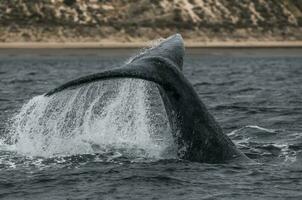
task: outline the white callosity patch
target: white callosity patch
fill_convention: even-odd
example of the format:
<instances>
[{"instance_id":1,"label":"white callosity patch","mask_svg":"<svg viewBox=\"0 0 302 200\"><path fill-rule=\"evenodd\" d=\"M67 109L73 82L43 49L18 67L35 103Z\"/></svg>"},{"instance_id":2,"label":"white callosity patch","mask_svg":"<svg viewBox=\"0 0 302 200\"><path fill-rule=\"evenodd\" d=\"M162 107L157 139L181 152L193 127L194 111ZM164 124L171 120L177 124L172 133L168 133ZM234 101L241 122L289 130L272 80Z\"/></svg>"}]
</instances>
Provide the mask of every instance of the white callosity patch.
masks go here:
<instances>
[{"instance_id":1,"label":"white callosity patch","mask_svg":"<svg viewBox=\"0 0 302 200\"><path fill-rule=\"evenodd\" d=\"M33 156L39 156L48 157L65 155L86 154L108 152L112 151L117 152L135 157L154 158L164 158L176 156L173 146L173 140L165 110L155 83L142 80L130 79L115 79L113 80L99 81L62 91L50 97L40 96L35 97L22 107L21 111L13 118L13 122L10 130L11 138L18 153Z\"/></svg>"}]
</instances>

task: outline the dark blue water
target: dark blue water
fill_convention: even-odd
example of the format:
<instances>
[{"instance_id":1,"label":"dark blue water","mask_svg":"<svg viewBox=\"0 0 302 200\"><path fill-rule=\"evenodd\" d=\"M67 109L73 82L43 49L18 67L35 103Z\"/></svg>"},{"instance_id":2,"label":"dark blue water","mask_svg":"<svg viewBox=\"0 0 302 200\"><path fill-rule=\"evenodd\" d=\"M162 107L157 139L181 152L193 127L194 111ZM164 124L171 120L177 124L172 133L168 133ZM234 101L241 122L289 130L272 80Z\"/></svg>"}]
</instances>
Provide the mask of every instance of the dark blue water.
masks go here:
<instances>
[{"instance_id":1,"label":"dark blue water","mask_svg":"<svg viewBox=\"0 0 302 200\"><path fill-rule=\"evenodd\" d=\"M22 146L22 150L10 140L11 134L12 119L29 100L50 90L69 80L122 64L129 56L134 54L134 50L0 50L0 198L5 199L302 199L302 49L209 49L199 50L188 50L184 66L184 73L224 130L242 151L257 163L246 165L228 164L222 165L204 164L157 156L146 157L137 150L117 148L93 153L45 156L31 151L26 153L23 148L31 149L31 146Z\"/></svg>"}]
</instances>

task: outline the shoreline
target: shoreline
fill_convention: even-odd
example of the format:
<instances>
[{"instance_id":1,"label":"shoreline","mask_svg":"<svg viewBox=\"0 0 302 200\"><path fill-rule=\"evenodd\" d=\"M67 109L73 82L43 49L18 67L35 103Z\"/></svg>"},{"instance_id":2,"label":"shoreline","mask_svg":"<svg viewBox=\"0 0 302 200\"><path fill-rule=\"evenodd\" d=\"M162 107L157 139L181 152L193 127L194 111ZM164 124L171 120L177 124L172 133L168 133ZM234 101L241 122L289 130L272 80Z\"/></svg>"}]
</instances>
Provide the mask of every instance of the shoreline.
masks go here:
<instances>
[{"instance_id":1,"label":"shoreline","mask_svg":"<svg viewBox=\"0 0 302 200\"><path fill-rule=\"evenodd\" d=\"M111 49L134 48L132 49L148 47L153 43L147 42L117 42L106 41L102 42L8 42L0 43L0 49ZM302 48L302 41L246 41L242 42L230 41L218 41L200 42L188 41L184 43L186 48Z\"/></svg>"}]
</instances>

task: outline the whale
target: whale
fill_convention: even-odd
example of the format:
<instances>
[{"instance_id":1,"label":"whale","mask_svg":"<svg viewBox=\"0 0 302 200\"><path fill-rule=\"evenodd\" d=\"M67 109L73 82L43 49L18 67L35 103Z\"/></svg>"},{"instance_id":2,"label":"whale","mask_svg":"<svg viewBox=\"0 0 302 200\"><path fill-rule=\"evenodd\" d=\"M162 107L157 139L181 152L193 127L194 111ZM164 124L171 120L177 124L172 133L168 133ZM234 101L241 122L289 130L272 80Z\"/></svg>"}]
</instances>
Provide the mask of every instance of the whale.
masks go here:
<instances>
[{"instance_id":1,"label":"whale","mask_svg":"<svg viewBox=\"0 0 302 200\"><path fill-rule=\"evenodd\" d=\"M57 93L92 82L111 79L124 78L141 79L155 83L162 99L167 116L172 129L172 133L178 148L177 156L181 159L196 162L209 163L251 162L251 161L244 153L240 151L229 137L225 134L215 118L211 115L192 85L182 72L185 53L184 42L181 34L175 34L162 41L161 43L132 58L130 61L119 67L106 70L70 81L46 93L45 96L51 96Z\"/></svg>"}]
</instances>

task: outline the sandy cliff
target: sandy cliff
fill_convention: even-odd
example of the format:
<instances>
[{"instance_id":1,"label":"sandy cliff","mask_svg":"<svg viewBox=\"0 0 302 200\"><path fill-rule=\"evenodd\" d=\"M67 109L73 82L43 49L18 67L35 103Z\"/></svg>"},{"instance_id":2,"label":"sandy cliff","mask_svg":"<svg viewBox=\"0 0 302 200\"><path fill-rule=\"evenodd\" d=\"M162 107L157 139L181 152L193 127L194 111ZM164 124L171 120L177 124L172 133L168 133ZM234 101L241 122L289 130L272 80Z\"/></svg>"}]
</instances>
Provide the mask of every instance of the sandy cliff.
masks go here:
<instances>
[{"instance_id":1,"label":"sandy cliff","mask_svg":"<svg viewBox=\"0 0 302 200\"><path fill-rule=\"evenodd\" d=\"M187 40L196 41L244 41L248 40L275 41L285 40L289 41L302 40L302 0L0 0L0 42L40 42L60 41L75 42L114 41L122 42L137 41L143 41L166 36L179 31Z\"/></svg>"}]
</instances>

